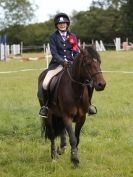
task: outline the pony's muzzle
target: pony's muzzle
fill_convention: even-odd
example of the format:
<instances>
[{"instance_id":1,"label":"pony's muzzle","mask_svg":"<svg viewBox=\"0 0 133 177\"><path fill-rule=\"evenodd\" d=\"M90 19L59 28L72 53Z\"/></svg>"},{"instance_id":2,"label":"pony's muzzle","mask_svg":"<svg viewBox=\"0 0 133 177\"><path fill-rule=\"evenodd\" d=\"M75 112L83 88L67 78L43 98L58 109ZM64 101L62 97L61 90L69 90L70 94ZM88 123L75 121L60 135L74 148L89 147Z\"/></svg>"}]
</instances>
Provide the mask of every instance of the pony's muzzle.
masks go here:
<instances>
[{"instance_id":1,"label":"pony's muzzle","mask_svg":"<svg viewBox=\"0 0 133 177\"><path fill-rule=\"evenodd\" d=\"M96 83L94 87L95 87L96 91L100 91L104 90L105 86L106 86L106 82L101 81L101 82Z\"/></svg>"}]
</instances>

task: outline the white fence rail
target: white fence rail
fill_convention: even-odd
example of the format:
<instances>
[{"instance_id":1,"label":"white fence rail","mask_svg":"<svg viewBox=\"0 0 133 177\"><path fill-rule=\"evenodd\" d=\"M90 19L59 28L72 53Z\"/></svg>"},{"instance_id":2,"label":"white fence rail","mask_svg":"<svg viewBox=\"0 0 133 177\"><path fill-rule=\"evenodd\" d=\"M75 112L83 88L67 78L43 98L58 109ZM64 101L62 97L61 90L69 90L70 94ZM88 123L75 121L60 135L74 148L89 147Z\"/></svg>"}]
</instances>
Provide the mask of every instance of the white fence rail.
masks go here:
<instances>
[{"instance_id":1,"label":"white fence rail","mask_svg":"<svg viewBox=\"0 0 133 177\"><path fill-rule=\"evenodd\" d=\"M4 59L5 61L10 52L9 45L1 44L0 45L0 60L4 61Z\"/></svg>"},{"instance_id":2,"label":"white fence rail","mask_svg":"<svg viewBox=\"0 0 133 177\"><path fill-rule=\"evenodd\" d=\"M21 54L21 48L20 44L14 44L10 46L5 44L2 44L1 42L0 47L0 61L2 61L6 60L9 55L11 54L12 55L16 55Z\"/></svg>"},{"instance_id":3,"label":"white fence rail","mask_svg":"<svg viewBox=\"0 0 133 177\"><path fill-rule=\"evenodd\" d=\"M20 44L15 44L11 45L11 54L13 55L17 55L21 53L21 48Z\"/></svg>"}]
</instances>

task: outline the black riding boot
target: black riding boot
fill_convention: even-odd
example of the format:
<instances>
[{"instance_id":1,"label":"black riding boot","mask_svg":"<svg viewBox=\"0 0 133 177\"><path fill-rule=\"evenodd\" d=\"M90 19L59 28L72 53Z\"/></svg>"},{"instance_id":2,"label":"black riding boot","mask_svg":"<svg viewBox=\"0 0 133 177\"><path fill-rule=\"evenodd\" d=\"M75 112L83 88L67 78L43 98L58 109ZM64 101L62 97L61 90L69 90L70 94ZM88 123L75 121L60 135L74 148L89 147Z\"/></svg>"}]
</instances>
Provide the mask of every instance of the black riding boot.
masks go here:
<instances>
[{"instance_id":1,"label":"black riding boot","mask_svg":"<svg viewBox=\"0 0 133 177\"><path fill-rule=\"evenodd\" d=\"M88 88L88 89L89 99L90 97L89 102L90 104L88 108L88 114L91 115L97 114L97 108L93 105L91 103L91 99L93 94L94 88L92 87L93 88L89 87Z\"/></svg>"},{"instance_id":2,"label":"black riding boot","mask_svg":"<svg viewBox=\"0 0 133 177\"><path fill-rule=\"evenodd\" d=\"M48 116L48 91L47 90L43 90L43 105L40 110L39 112L39 116L43 118L47 118Z\"/></svg>"}]
</instances>

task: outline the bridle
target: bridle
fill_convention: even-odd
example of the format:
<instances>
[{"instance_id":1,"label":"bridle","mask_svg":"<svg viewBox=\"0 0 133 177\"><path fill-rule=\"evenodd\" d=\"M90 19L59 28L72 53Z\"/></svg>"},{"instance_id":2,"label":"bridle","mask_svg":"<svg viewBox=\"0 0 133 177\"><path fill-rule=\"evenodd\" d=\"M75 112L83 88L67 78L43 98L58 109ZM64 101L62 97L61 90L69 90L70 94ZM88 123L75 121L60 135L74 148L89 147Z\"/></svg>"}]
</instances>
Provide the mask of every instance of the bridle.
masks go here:
<instances>
[{"instance_id":1,"label":"bridle","mask_svg":"<svg viewBox=\"0 0 133 177\"><path fill-rule=\"evenodd\" d=\"M102 73L101 71L97 71L97 72L91 75L89 72L90 78L90 79L94 78L97 74Z\"/></svg>"},{"instance_id":2,"label":"bridle","mask_svg":"<svg viewBox=\"0 0 133 177\"><path fill-rule=\"evenodd\" d=\"M103 72L99 71L95 73L92 75L89 73L90 79L89 80L85 80L85 82L80 82L72 78L72 77L69 70L70 66L69 69L67 66L67 72L71 81L77 84L84 86L88 86L93 87L93 82L94 82L93 78L98 74Z\"/></svg>"}]
</instances>

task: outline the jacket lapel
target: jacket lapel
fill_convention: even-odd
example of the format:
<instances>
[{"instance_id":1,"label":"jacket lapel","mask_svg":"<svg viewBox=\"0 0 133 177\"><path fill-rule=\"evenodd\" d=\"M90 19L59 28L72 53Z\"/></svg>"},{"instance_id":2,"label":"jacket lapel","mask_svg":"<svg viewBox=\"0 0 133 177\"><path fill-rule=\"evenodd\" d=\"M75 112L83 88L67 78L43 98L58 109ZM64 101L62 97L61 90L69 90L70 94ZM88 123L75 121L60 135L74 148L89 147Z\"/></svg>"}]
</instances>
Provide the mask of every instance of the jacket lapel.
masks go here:
<instances>
[{"instance_id":1,"label":"jacket lapel","mask_svg":"<svg viewBox=\"0 0 133 177\"><path fill-rule=\"evenodd\" d=\"M57 32L56 35L57 33L57 37L60 41L64 42L63 38L62 37L59 32L58 30Z\"/></svg>"}]
</instances>

